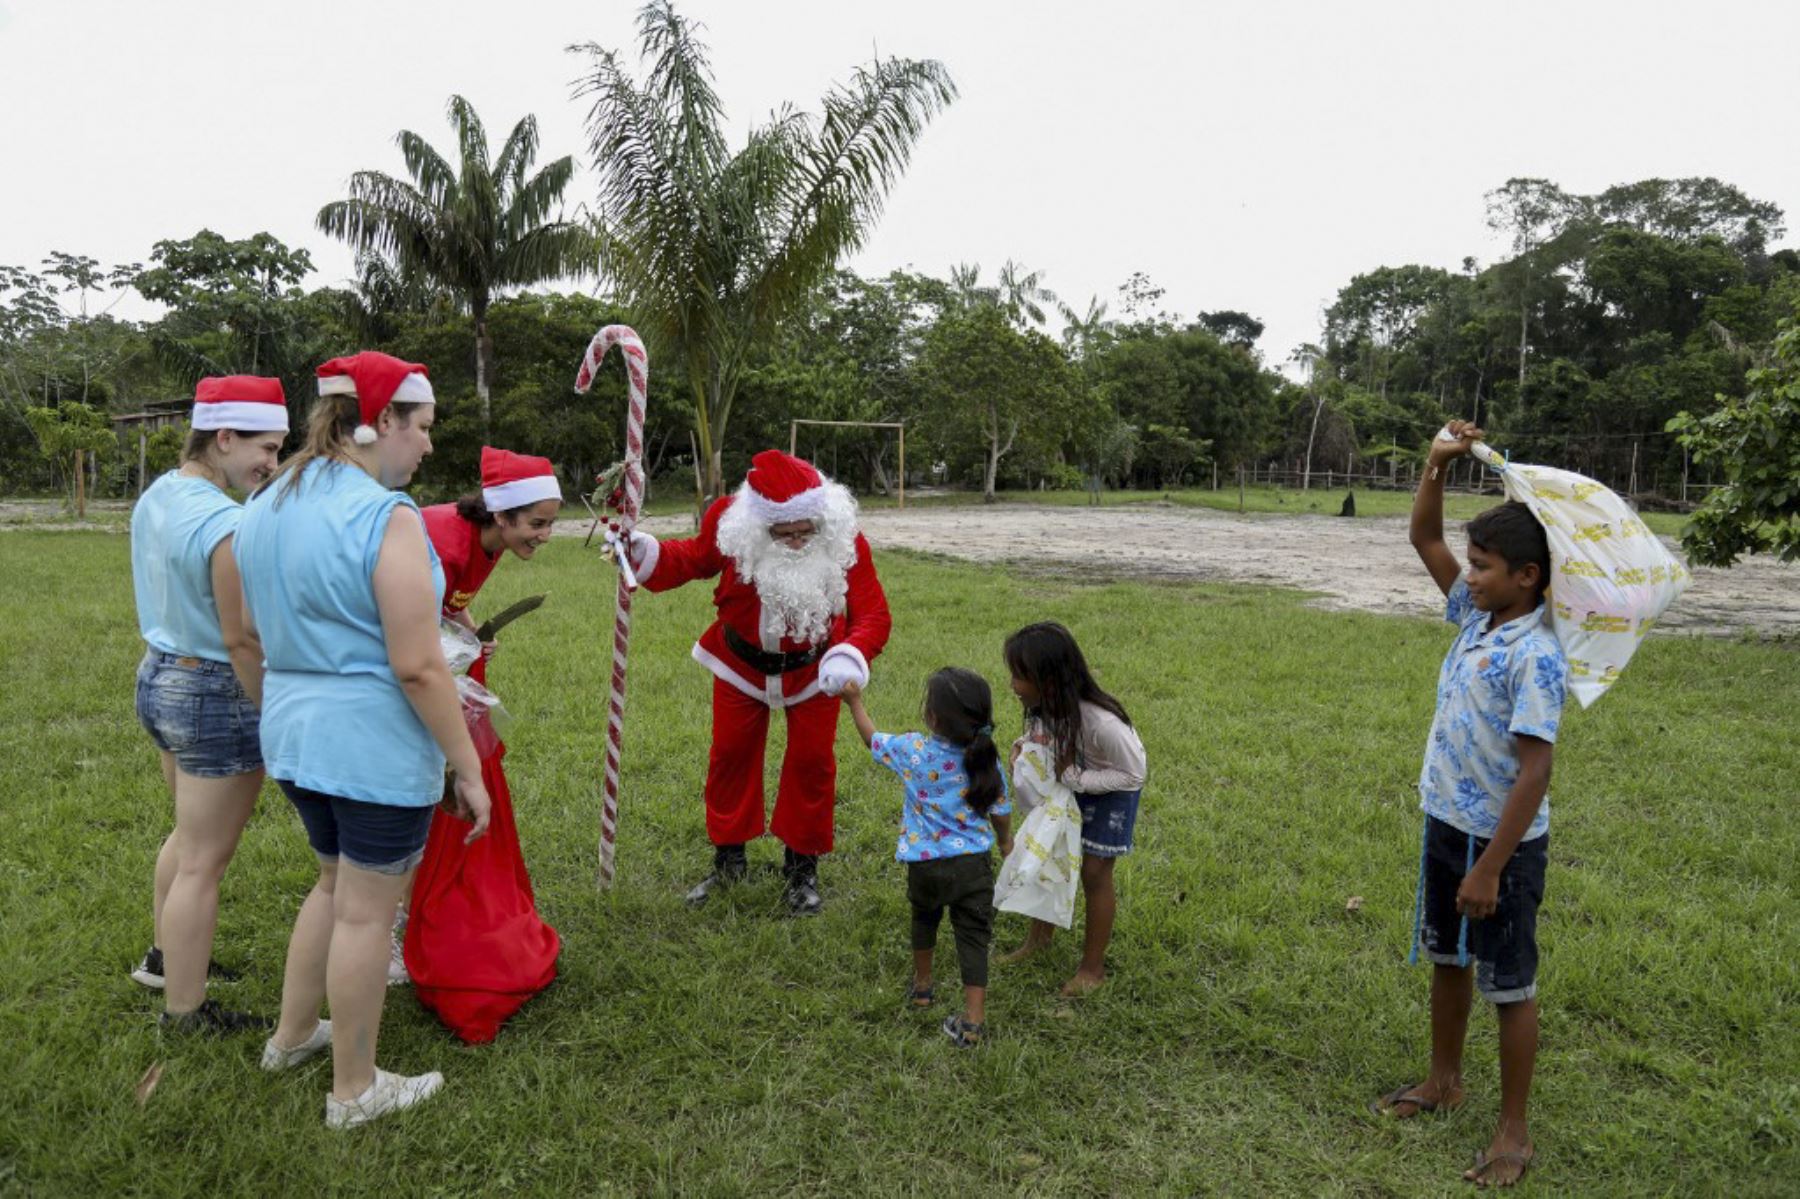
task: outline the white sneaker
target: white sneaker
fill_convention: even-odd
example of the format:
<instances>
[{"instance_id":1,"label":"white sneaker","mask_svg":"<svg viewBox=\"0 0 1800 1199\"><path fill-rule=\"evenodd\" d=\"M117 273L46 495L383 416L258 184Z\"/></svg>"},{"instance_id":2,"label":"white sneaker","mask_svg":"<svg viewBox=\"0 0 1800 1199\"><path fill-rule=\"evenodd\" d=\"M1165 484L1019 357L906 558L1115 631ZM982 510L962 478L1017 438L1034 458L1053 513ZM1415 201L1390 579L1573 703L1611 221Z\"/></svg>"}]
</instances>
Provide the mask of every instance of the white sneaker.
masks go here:
<instances>
[{"instance_id":1,"label":"white sneaker","mask_svg":"<svg viewBox=\"0 0 1800 1199\"><path fill-rule=\"evenodd\" d=\"M320 1019L313 1034L298 1046L283 1048L277 1045L273 1037L266 1040L261 1059L261 1068L268 1071L277 1071L295 1067L331 1046L332 1041L331 1022L326 1019Z\"/></svg>"},{"instance_id":2,"label":"white sneaker","mask_svg":"<svg viewBox=\"0 0 1800 1199\"><path fill-rule=\"evenodd\" d=\"M344 1130L361 1125L391 1113L412 1107L435 1093L445 1083L442 1074L435 1071L417 1076L401 1076L377 1069L374 1080L366 1091L354 1101L346 1102L327 1095L325 1121L328 1130Z\"/></svg>"},{"instance_id":3,"label":"white sneaker","mask_svg":"<svg viewBox=\"0 0 1800 1199\"><path fill-rule=\"evenodd\" d=\"M405 962L403 949L404 923L400 923L390 935L390 959L387 970L387 986L407 986L411 981Z\"/></svg>"}]
</instances>

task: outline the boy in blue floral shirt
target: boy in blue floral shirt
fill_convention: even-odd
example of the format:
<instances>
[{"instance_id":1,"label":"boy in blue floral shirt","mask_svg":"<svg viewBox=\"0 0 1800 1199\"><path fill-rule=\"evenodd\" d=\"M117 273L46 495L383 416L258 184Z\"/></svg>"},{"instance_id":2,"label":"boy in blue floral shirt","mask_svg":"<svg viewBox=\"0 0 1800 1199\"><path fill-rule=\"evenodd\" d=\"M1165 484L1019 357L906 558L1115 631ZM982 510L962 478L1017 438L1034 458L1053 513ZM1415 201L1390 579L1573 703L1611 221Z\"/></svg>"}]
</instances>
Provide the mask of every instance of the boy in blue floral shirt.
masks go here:
<instances>
[{"instance_id":1,"label":"boy in blue floral shirt","mask_svg":"<svg viewBox=\"0 0 1800 1199\"><path fill-rule=\"evenodd\" d=\"M1567 666L1560 645L1544 621L1544 593L1551 575L1547 539L1528 507L1514 501L1486 511L1468 524L1468 568L1465 574L1442 537L1443 470L1485 434L1460 420L1448 426L1452 439L1435 439L1412 512L1410 540L1447 599L1446 618L1461 628L1440 670L1435 713L1419 784L1426 824L1413 948L1434 962L1431 996L1432 1058L1428 1077L1377 1099L1375 1110L1401 1119L1455 1108L1463 1102L1462 1056L1473 989L1496 1005L1500 1040L1501 1118L1492 1140L1463 1177L1481 1186L1511 1186L1523 1176L1535 1156L1525 1119L1538 1038L1536 912L1543 895L1549 828L1548 782L1566 688Z\"/></svg>"}]
</instances>

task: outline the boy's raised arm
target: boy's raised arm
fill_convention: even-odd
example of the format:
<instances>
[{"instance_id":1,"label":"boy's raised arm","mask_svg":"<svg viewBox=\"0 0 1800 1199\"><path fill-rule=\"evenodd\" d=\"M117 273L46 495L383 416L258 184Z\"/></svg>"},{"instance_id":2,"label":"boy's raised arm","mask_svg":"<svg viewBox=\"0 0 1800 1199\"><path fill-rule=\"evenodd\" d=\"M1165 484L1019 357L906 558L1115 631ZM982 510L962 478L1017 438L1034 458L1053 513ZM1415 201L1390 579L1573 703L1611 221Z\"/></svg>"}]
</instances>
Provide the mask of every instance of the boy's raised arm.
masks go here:
<instances>
[{"instance_id":1,"label":"boy's raised arm","mask_svg":"<svg viewBox=\"0 0 1800 1199\"><path fill-rule=\"evenodd\" d=\"M1443 522L1444 470L1451 461L1467 454L1475 441L1485 437L1485 433L1467 421L1451 421L1448 428L1457 440L1449 441L1434 438L1430 445L1426 470L1415 496L1409 531L1410 541L1440 590L1447 596L1456 582L1461 570L1456 557L1443 539Z\"/></svg>"}]
</instances>

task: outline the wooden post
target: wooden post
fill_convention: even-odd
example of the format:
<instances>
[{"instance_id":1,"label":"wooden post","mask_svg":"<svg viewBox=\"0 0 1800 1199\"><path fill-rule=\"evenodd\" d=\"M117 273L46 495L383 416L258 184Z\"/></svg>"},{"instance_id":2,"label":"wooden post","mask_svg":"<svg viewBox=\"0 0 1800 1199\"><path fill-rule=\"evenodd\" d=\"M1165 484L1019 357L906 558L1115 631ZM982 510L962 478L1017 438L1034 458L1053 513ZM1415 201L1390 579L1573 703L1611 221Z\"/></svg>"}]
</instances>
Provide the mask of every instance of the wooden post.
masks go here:
<instances>
[{"instance_id":1,"label":"wooden post","mask_svg":"<svg viewBox=\"0 0 1800 1199\"><path fill-rule=\"evenodd\" d=\"M790 421L790 456L797 456L797 436L798 420Z\"/></svg>"},{"instance_id":2,"label":"wooden post","mask_svg":"<svg viewBox=\"0 0 1800 1199\"><path fill-rule=\"evenodd\" d=\"M702 521L705 507L705 492L697 444L693 431L688 432L693 463L696 492L696 504L694 512L694 526L697 531Z\"/></svg>"},{"instance_id":3,"label":"wooden post","mask_svg":"<svg viewBox=\"0 0 1800 1199\"><path fill-rule=\"evenodd\" d=\"M76 513L78 519L85 519L85 471L84 452L78 448L74 453L74 472Z\"/></svg>"},{"instance_id":4,"label":"wooden post","mask_svg":"<svg viewBox=\"0 0 1800 1199\"><path fill-rule=\"evenodd\" d=\"M1639 446L1642 438L1637 438L1633 443L1629 480L1628 495L1635 495L1637 491L1637 469Z\"/></svg>"},{"instance_id":5,"label":"wooden post","mask_svg":"<svg viewBox=\"0 0 1800 1199\"><path fill-rule=\"evenodd\" d=\"M1689 450L1684 444L1683 455L1683 469L1681 499L1684 507L1688 501L1689 471Z\"/></svg>"},{"instance_id":6,"label":"wooden post","mask_svg":"<svg viewBox=\"0 0 1800 1199\"><path fill-rule=\"evenodd\" d=\"M899 464L899 476L897 509L904 510L906 476L905 459L905 425L901 423L899 429L899 446L898 450Z\"/></svg>"},{"instance_id":7,"label":"wooden post","mask_svg":"<svg viewBox=\"0 0 1800 1199\"><path fill-rule=\"evenodd\" d=\"M1212 466L1212 489L1215 493L1218 489L1218 464L1215 456Z\"/></svg>"},{"instance_id":8,"label":"wooden post","mask_svg":"<svg viewBox=\"0 0 1800 1199\"><path fill-rule=\"evenodd\" d=\"M1245 503L1245 471L1241 462L1238 468L1239 514L1243 514Z\"/></svg>"}]
</instances>

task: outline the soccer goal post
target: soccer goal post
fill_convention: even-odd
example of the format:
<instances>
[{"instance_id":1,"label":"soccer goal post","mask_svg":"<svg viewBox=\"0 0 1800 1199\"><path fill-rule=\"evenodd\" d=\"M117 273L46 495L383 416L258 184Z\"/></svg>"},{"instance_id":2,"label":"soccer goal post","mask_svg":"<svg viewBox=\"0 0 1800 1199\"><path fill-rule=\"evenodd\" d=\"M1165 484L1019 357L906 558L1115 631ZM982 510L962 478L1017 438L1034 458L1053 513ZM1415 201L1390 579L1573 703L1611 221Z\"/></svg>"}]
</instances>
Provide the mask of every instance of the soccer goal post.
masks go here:
<instances>
[{"instance_id":1,"label":"soccer goal post","mask_svg":"<svg viewBox=\"0 0 1800 1199\"><path fill-rule=\"evenodd\" d=\"M797 455L798 430L801 425L816 426L852 427L894 429L898 431L898 449L897 508L903 509L905 500L905 422L878 422L793 419L790 423L790 454Z\"/></svg>"}]
</instances>

